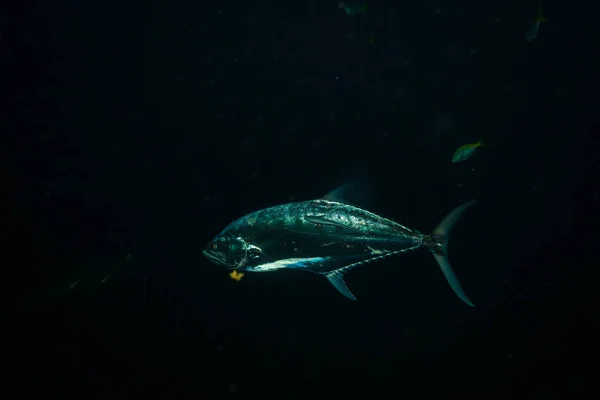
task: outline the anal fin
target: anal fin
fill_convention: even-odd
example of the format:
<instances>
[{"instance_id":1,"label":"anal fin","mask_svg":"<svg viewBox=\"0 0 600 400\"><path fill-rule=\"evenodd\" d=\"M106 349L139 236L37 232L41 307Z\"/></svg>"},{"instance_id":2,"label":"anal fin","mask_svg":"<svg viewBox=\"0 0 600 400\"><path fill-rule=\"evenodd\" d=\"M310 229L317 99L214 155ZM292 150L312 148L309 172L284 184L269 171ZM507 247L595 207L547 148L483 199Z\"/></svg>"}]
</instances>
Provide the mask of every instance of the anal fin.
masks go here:
<instances>
[{"instance_id":1,"label":"anal fin","mask_svg":"<svg viewBox=\"0 0 600 400\"><path fill-rule=\"evenodd\" d=\"M351 292L347 286L343 278L344 272L343 270L337 270L329 273L325 275L325 276L334 287L342 294L348 298L352 300L356 300L356 298Z\"/></svg>"}]
</instances>

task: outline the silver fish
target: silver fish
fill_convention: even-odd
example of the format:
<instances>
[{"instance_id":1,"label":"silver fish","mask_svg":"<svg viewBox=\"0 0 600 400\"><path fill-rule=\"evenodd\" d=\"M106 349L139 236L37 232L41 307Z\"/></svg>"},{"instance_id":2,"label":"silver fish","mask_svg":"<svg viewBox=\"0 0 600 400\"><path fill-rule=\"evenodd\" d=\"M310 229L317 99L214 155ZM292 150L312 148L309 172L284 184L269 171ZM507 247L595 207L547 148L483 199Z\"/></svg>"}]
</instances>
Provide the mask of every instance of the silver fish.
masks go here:
<instances>
[{"instance_id":1,"label":"silver fish","mask_svg":"<svg viewBox=\"0 0 600 400\"><path fill-rule=\"evenodd\" d=\"M317 200L291 203L256 211L238 219L230 224L208 244L203 253L212 263L238 271L265 272L288 268L309 271L326 277L338 291L350 299L356 300L344 281L344 274L353 268L390 256L425 247L432 252L448 282L458 297L468 305L474 306L465 294L447 259L447 237L461 215L477 201L472 201L459 206L448 215L431 234L425 235L376 214L350 204L341 198L343 187Z\"/></svg>"}]
</instances>

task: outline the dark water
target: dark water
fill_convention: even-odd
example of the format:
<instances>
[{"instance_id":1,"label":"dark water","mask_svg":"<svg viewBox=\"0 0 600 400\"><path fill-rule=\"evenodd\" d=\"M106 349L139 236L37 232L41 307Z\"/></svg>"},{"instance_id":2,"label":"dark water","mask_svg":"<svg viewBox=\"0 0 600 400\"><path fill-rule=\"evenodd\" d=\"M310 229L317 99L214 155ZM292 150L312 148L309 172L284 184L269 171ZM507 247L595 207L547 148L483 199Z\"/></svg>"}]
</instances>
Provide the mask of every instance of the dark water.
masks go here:
<instances>
[{"instance_id":1,"label":"dark water","mask_svg":"<svg viewBox=\"0 0 600 400\"><path fill-rule=\"evenodd\" d=\"M554 1L544 2L545 22L535 42L525 42L524 34L537 2L369 2L367 14L348 16L332 1L176 2L109 2L22 3L17 14L0 17L2 84L9 100L3 108L7 167L6 197L17 201L4 207L7 251L3 262L2 299L5 311L2 389L86 398L220 398L341 396L524 396L581 398L592 393L592 364L597 362L595 288L598 209L598 133L596 77L599 44L589 10ZM370 209L426 233L459 203L475 198L479 201L454 230L449 253L456 273L475 308L467 307L453 294L428 251L422 250L356 269L346 279L358 301L348 301L320 276L294 271L247 275L238 283L202 257L201 248L233 219L266 206L318 197L363 171L370 173ZM480 149L462 165L450 163L455 148L481 139L493 147Z\"/></svg>"}]
</instances>

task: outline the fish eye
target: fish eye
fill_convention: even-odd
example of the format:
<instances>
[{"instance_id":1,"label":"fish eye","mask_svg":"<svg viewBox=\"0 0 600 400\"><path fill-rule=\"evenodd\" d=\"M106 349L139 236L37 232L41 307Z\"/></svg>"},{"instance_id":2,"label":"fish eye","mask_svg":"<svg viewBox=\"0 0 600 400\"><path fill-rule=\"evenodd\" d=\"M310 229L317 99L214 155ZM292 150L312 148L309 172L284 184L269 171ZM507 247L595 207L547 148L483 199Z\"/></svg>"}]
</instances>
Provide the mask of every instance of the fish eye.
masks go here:
<instances>
[{"instance_id":1,"label":"fish eye","mask_svg":"<svg viewBox=\"0 0 600 400\"><path fill-rule=\"evenodd\" d=\"M212 243L212 249L215 249L216 251L217 247L218 247L216 243Z\"/></svg>"}]
</instances>

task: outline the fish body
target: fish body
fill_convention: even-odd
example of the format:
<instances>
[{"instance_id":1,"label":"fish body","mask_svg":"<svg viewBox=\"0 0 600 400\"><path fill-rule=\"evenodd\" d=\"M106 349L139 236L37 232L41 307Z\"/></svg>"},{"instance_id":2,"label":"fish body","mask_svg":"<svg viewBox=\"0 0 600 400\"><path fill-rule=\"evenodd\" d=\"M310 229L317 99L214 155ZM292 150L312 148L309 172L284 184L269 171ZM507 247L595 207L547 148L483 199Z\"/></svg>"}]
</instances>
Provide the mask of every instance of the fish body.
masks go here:
<instances>
[{"instance_id":1,"label":"fish body","mask_svg":"<svg viewBox=\"0 0 600 400\"><path fill-rule=\"evenodd\" d=\"M478 147L491 147L490 145L484 144L481 140L476 143L468 144L461 146L456 150L452 157L452 162L455 163L462 162L466 160L471 157Z\"/></svg>"},{"instance_id":2,"label":"fish body","mask_svg":"<svg viewBox=\"0 0 600 400\"><path fill-rule=\"evenodd\" d=\"M431 235L426 235L366 210L337 200L334 196L329 195L322 199L291 203L272 207L251 213L234 221L209 243L203 253L211 262L237 271L266 272L287 269L303 270L324 276L343 294L350 299L355 299L343 280L343 275L351 269L385 257L426 247L431 250L456 294L469 305L473 305L464 293L446 257L446 237L455 222L474 202L464 204L452 212Z\"/></svg>"},{"instance_id":3,"label":"fish body","mask_svg":"<svg viewBox=\"0 0 600 400\"><path fill-rule=\"evenodd\" d=\"M536 17L534 21L526 32L525 35L525 40L528 41L533 41L538 35L540 27L541 22L547 22L548 20L543 16L542 11L542 4L540 3Z\"/></svg>"}]
</instances>

